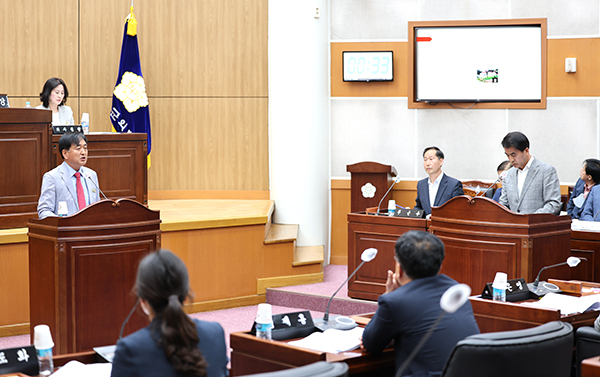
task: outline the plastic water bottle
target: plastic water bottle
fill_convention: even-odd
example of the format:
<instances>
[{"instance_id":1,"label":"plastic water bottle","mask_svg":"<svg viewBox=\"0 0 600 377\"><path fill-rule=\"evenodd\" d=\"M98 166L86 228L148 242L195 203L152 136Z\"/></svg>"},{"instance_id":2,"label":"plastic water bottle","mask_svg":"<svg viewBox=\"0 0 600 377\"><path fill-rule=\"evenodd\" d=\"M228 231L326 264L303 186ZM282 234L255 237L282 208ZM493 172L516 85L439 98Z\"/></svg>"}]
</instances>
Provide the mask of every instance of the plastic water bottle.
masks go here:
<instances>
[{"instance_id":1,"label":"plastic water bottle","mask_svg":"<svg viewBox=\"0 0 600 377\"><path fill-rule=\"evenodd\" d=\"M256 323L256 337L260 339L268 340L272 340L272 330L273 324L271 323Z\"/></svg>"},{"instance_id":2,"label":"plastic water bottle","mask_svg":"<svg viewBox=\"0 0 600 377\"><path fill-rule=\"evenodd\" d=\"M255 321L256 337L260 339L271 340L272 338L272 330L273 326L272 313L272 308L270 304L263 303L258 305L257 315Z\"/></svg>"},{"instance_id":3,"label":"plastic water bottle","mask_svg":"<svg viewBox=\"0 0 600 377\"><path fill-rule=\"evenodd\" d=\"M81 120L81 124L83 131L84 134L89 134L89 113L83 113L82 116Z\"/></svg>"},{"instance_id":4,"label":"plastic water bottle","mask_svg":"<svg viewBox=\"0 0 600 377\"><path fill-rule=\"evenodd\" d=\"M25 107L27 108L31 108L31 105L29 101L27 101Z\"/></svg>"},{"instance_id":5,"label":"plastic water bottle","mask_svg":"<svg viewBox=\"0 0 600 377\"><path fill-rule=\"evenodd\" d=\"M388 203L388 216L395 216L396 208L395 200L391 199Z\"/></svg>"},{"instance_id":6,"label":"plastic water bottle","mask_svg":"<svg viewBox=\"0 0 600 377\"><path fill-rule=\"evenodd\" d=\"M506 302L506 294L507 278L507 274L502 272L497 272L494 281L492 285L492 297L494 301Z\"/></svg>"},{"instance_id":7,"label":"plastic water bottle","mask_svg":"<svg viewBox=\"0 0 600 377\"><path fill-rule=\"evenodd\" d=\"M45 376L50 375L53 371L53 359L52 348L48 348L50 349L37 350L38 359L39 363L39 374Z\"/></svg>"},{"instance_id":8,"label":"plastic water bottle","mask_svg":"<svg viewBox=\"0 0 600 377\"><path fill-rule=\"evenodd\" d=\"M54 372L52 348L54 345L48 325L38 325L34 327L34 346L37 352L39 365L39 375L47 376Z\"/></svg>"}]
</instances>

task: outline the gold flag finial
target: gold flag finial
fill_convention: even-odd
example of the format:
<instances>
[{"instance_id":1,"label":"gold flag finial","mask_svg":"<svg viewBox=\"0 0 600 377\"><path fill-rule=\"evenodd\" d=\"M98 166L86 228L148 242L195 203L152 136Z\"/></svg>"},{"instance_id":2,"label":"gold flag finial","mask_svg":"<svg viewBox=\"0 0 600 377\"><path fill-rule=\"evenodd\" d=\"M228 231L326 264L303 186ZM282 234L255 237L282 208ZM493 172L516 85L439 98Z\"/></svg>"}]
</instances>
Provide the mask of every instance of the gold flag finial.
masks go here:
<instances>
[{"instance_id":1,"label":"gold flag finial","mask_svg":"<svg viewBox=\"0 0 600 377\"><path fill-rule=\"evenodd\" d=\"M130 10L130 15L128 16L127 23L127 35L132 36L136 36L137 32L137 21L134 14L134 9L133 5L131 5Z\"/></svg>"}]
</instances>

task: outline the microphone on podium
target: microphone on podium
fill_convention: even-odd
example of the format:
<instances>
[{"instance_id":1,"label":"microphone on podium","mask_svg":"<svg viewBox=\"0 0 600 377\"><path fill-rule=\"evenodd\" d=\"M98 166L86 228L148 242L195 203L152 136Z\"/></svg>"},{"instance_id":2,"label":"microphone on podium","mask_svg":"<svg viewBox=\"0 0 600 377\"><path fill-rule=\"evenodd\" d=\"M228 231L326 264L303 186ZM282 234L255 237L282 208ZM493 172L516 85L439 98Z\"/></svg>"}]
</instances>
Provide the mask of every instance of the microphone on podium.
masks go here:
<instances>
[{"instance_id":1,"label":"microphone on podium","mask_svg":"<svg viewBox=\"0 0 600 377\"><path fill-rule=\"evenodd\" d=\"M395 376L400 377L417 354L430 337L445 315L447 313L453 313L466 303L471 292L471 288L465 284L456 284L445 291L440 300L440 306L442 311L428 331L406 359L398 370Z\"/></svg>"},{"instance_id":2,"label":"microphone on podium","mask_svg":"<svg viewBox=\"0 0 600 377\"><path fill-rule=\"evenodd\" d=\"M108 199L104 193L102 191L96 184L91 177L89 173L85 173L87 174L83 174L88 180L92 182L93 185L97 188L104 198L104 199L108 200Z\"/></svg>"},{"instance_id":3,"label":"microphone on podium","mask_svg":"<svg viewBox=\"0 0 600 377\"><path fill-rule=\"evenodd\" d=\"M379 215L380 213L380 207L383 201L387 195L395 185L396 183L400 182L400 178L399 177L395 177L393 182L392 184L383 196L378 205L376 215Z\"/></svg>"},{"instance_id":4,"label":"microphone on podium","mask_svg":"<svg viewBox=\"0 0 600 377\"><path fill-rule=\"evenodd\" d=\"M489 187L484 191L483 197L485 197L488 191L492 188L499 182L503 180L507 175L508 174L508 170L506 170L501 173L496 181Z\"/></svg>"},{"instance_id":5,"label":"microphone on podium","mask_svg":"<svg viewBox=\"0 0 600 377\"><path fill-rule=\"evenodd\" d=\"M323 318L318 318L314 320L315 327L321 331L332 328L341 329L351 329L357 326L354 320L348 317L340 316L334 316L330 321L329 314L329 308L333 298L339 291L354 275L363 265L364 263L369 262L375 258L378 252L378 250L374 248L368 248L363 251L361 255L362 262L335 292L330 298Z\"/></svg>"},{"instance_id":6,"label":"microphone on podium","mask_svg":"<svg viewBox=\"0 0 600 377\"><path fill-rule=\"evenodd\" d=\"M546 282L541 282L541 286L539 281L541 272L547 269L564 265L569 265L571 268L576 266L580 263L582 259L587 261L587 259L582 257L583 258L573 257L572 256L567 258L567 261L565 262L543 267L539 272L534 282L527 284L530 292L536 298L540 298L547 294L547 293L560 291L560 289L554 284Z\"/></svg>"}]
</instances>

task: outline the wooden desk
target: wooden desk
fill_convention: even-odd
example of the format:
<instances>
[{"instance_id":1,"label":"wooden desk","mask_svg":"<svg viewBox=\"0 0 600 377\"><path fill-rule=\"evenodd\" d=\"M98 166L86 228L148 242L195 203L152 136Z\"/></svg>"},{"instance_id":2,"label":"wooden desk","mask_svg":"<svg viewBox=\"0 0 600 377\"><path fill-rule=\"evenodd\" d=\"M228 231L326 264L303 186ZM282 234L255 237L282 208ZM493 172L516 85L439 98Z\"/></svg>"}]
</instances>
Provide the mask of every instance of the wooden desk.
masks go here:
<instances>
[{"instance_id":1,"label":"wooden desk","mask_svg":"<svg viewBox=\"0 0 600 377\"><path fill-rule=\"evenodd\" d=\"M578 257L582 257L587 259L587 261L583 260L580 266L571 269L571 279L576 280L600 282L600 232L582 231L571 231L571 255Z\"/></svg>"},{"instance_id":2,"label":"wooden desk","mask_svg":"<svg viewBox=\"0 0 600 377\"><path fill-rule=\"evenodd\" d=\"M58 355L53 356L53 360L54 368L62 367L69 362L74 360L80 362L84 364L105 363L106 361L99 356L97 354L95 351L85 351L87 352L74 353L70 354ZM1 374L0 377L32 377L22 373L10 373L8 374Z\"/></svg>"},{"instance_id":3,"label":"wooden desk","mask_svg":"<svg viewBox=\"0 0 600 377\"><path fill-rule=\"evenodd\" d=\"M361 262L361 254L365 249L373 247L378 249L378 254L374 260L362 266L360 270L348 281L348 296L353 298L366 299L376 301L381 294L385 292L385 284L387 275L386 271L395 269L395 242L401 235L410 230L418 230L427 231L427 220L423 219L368 215L363 213L348 213L348 274L352 273Z\"/></svg>"},{"instance_id":4,"label":"wooden desk","mask_svg":"<svg viewBox=\"0 0 600 377\"><path fill-rule=\"evenodd\" d=\"M566 316L561 316L560 311L548 309L525 306L518 303L500 302L484 299L479 296L474 296L469 298L472 306L475 318L482 333L526 329L557 320L568 322L576 329L582 326L593 326L594 321L598 316L598 312L595 311Z\"/></svg>"},{"instance_id":5,"label":"wooden desk","mask_svg":"<svg viewBox=\"0 0 600 377\"><path fill-rule=\"evenodd\" d=\"M231 359L231 376L268 372L286 369L306 365L319 361L338 362L346 362L349 366L349 372L351 376L372 375L391 376L395 371L393 349L386 349L383 353L375 355L358 350L336 354L331 354L288 345L286 341L268 341L259 339L247 332L230 333Z\"/></svg>"},{"instance_id":6,"label":"wooden desk","mask_svg":"<svg viewBox=\"0 0 600 377\"><path fill-rule=\"evenodd\" d=\"M596 377L600 376L600 357L597 356L582 360L581 371L581 377Z\"/></svg>"}]
</instances>

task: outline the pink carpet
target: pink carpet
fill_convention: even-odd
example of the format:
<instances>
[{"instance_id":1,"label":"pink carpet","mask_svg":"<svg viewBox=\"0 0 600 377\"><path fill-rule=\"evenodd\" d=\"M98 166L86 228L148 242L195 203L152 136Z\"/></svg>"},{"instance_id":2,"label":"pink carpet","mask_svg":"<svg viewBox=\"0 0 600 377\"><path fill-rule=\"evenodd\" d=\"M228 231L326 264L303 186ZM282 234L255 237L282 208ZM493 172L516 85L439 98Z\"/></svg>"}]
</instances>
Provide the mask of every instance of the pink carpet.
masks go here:
<instances>
[{"instance_id":1,"label":"pink carpet","mask_svg":"<svg viewBox=\"0 0 600 377\"><path fill-rule=\"evenodd\" d=\"M269 300L271 295L287 303L283 305L278 303L273 303L273 314L278 314L303 310L310 310L313 319L323 316L329 297L344 281L347 277L347 266L337 265L324 266L324 283L286 287L275 290L268 289L267 302L271 303ZM252 327L258 306L247 306L238 308L191 314L191 317L202 320L218 322L223 326L227 342L229 345L229 333L243 331L249 331ZM376 303L359 300L348 299L346 283L336 296L340 300L333 300L331 307L331 313L349 315L376 311ZM0 349L25 346L30 344L29 335L0 338ZM286 292L289 293L290 298L283 298Z\"/></svg>"}]
</instances>

